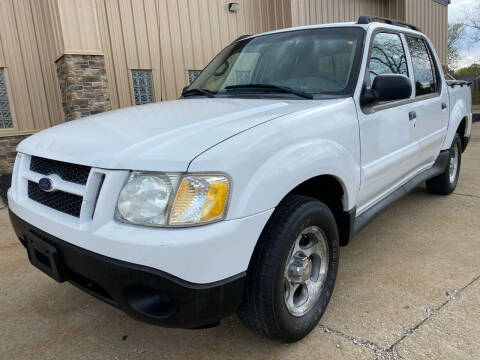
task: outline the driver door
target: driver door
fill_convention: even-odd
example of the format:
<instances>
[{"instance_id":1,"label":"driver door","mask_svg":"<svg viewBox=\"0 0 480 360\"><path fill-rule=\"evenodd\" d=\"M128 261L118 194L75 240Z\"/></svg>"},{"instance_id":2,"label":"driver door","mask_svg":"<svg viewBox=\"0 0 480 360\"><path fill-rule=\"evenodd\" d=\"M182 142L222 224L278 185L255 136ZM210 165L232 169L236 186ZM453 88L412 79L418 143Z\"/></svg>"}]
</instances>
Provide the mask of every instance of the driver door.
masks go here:
<instances>
[{"instance_id":1,"label":"driver door","mask_svg":"<svg viewBox=\"0 0 480 360\"><path fill-rule=\"evenodd\" d=\"M394 190L414 174L419 165L417 160L419 148L418 144L415 140L414 128L416 119L409 116L412 106L409 98L405 100L395 101L374 104L365 108L360 107L360 101L357 101L361 146L361 185L357 201L357 211L358 215ZM403 74L411 78L405 48L405 41L400 34L381 30L372 34L369 57L367 63L365 86L371 86L376 75L385 74Z\"/></svg>"}]
</instances>

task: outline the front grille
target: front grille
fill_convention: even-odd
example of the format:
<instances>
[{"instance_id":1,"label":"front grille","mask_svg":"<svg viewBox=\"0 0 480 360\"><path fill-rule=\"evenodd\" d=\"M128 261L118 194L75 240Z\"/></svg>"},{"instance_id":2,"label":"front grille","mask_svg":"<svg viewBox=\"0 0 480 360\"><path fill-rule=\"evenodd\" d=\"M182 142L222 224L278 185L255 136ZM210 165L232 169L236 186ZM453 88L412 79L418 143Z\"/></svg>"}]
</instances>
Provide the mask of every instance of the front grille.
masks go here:
<instances>
[{"instance_id":1,"label":"front grille","mask_svg":"<svg viewBox=\"0 0 480 360\"><path fill-rule=\"evenodd\" d=\"M41 174L46 175L56 174L60 176L63 180L83 185L85 185L87 181L91 168L87 166L80 165L54 160L33 156L32 155L30 165L30 170Z\"/></svg>"},{"instance_id":2,"label":"front grille","mask_svg":"<svg viewBox=\"0 0 480 360\"><path fill-rule=\"evenodd\" d=\"M39 203L59 211L76 217L80 217L80 212L83 199L81 196L60 191L46 192L40 189L37 183L28 180L28 194L29 198Z\"/></svg>"}]
</instances>

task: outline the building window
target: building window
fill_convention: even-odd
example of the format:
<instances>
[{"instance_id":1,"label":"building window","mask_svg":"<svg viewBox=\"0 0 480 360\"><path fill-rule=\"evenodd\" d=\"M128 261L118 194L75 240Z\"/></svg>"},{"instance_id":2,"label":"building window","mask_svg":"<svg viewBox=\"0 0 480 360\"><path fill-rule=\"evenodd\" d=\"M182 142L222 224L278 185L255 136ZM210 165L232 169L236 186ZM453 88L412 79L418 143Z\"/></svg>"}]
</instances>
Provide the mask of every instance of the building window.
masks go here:
<instances>
[{"instance_id":1,"label":"building window","mask_svg":"<svg viewBox=\"0 0 480 360\"><path fill-rule=\"evenodd\" d=\"M201 72L203 70L188 70L188 72L189 84L193 83Z\"/></svg>"},{"instance_id":2,"label":"building window","mask_svg":"<svg viewBox=\"0 0 480 360\"><path fill-rule=\"evenodd\" d=\"M251 75L251 71L237 70L236 71L236 78L237 84L249 84L250 82Z\"/></svg>"},{"instance_id":3,"label":"building window","mask_svg":"<svg viewBox=\"0 0 480 360\"><path fill-rule=\"evenodd\" d=\"M155 98L154 94L153 85L152 72L148 70L132 70L133 89L135 100L135 104L140 105L155 102Z\"/></svg>"},{"instance_id":4,"label":"building window","mask_svg":"<svg viewBox=\"0 0 480 360\"><path fill-rule=\"evenodd\" d=\"M4 71L4 69L0 68L0 129L4 129L13 128L13 123L10 110L6 85Z\"/></svg>"}]
</instances>

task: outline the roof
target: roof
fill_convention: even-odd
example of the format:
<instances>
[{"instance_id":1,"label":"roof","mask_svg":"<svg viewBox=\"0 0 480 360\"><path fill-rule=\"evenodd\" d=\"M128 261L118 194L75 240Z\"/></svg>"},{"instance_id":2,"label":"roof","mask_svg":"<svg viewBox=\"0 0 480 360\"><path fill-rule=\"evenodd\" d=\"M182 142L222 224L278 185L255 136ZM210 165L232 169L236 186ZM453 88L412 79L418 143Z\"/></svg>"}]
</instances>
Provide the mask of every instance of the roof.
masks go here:
<instances>
[{"instance_id":1,"label":"roof","mask_svg":"<svg viewBox=\"0 0 480 360\"><path fill-rule=\"evenodd\" d=\"M259 34L251 35L251 37L255 37L265 35L286 32L291 31L304 30L325 28L342 27L358 27L362 28L366 30L370 27L375 27L390 28L395 30L400 31L415 33L419 34L421 32L408 28L401 26L392 25L380 22L372 22L368 24L359 24L356 22L345 22L339 23L318 24L287 28L265 32Z\"/></svg>"}]
</instances>

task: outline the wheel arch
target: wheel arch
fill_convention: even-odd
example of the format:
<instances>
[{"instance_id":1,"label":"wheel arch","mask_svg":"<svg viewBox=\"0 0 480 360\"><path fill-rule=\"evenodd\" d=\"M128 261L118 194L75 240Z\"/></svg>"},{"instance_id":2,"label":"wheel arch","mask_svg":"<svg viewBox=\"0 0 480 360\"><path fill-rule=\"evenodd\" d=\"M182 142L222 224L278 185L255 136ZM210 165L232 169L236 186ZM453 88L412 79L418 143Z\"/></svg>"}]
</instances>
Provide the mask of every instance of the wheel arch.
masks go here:
<instances>
[{"instance_id":1,"label":"wheel arch","mask_svg":"<svg viewBox=\"0 0 480 360\"><path fill-rule=\"evenodd\" d=\"M467 106L465 100L459 98L455 103L450 113L450 119L448 127L447 133L442 146L442 151L450 148L453 141L454 136L458 133L462 140L462 145L464 148L465 134L469 127L469 119ZM463 133L459 133L459 131L463 131Z\"/></svg>"},{"instance_id":2,"label":"wheel arch","mask_svg":"<svg viewBox=\"0 0 480 360\"><path fill-rule=\"evenodd\" d=\"M324 174L310 178L299 184L286 195L287 196L291 194L303 195L312 197L322 202L329 207L335 218L339 234L340 245L344 246L348 244L353 233L353 226L356 209L344 210L345 197L348 193L344 182L336 176L328 174Z\"/></svg>"},{"instance_id":3,"label":"wheel arch","mask_svg":"<svg viewBox=\"0 0 480 360\"><path fill-rule=\"evenodd\" d=\"M462 118L462 119L457 127L456 132L460 137L462 144L462 152L464 151L467 145L466 133L468 117L466 116Z\"/></svg>"}]
</instances>

